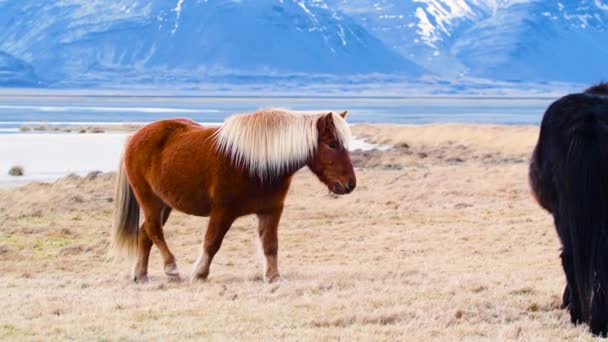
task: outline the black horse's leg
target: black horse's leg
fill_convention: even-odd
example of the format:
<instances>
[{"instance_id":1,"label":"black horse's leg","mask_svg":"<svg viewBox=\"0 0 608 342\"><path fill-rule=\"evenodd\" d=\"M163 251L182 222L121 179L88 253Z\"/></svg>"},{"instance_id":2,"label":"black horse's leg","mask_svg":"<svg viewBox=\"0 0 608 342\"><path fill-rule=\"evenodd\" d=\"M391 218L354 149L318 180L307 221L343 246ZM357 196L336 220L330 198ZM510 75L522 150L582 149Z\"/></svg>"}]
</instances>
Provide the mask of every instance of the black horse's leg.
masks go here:
<instances>
[{"instance_id":1,"label":"black horse's leg","mask_svg":"<svg viewBox=\"0 0 608 342\"><path fill-rule=\"evenodd\" d=\"M566 284L563 291L562 299L562 303L560 307L561 309L565 309L569 307L570 304L571 294L570 288L568 284Z\"/></svg>"},{"instance_id":2,"label":"black horse's leg","mask_svg":"<svg viewBox=\"0 0 608 342\"><path fill-rule=\"evenodd\" d=\"M595 273L591 309L590 327L593 334L604 337L608 337L608 304L606 292L608 289L608 261L607 263L608 252L606 248L608 245L608 240L606 237L602 237L598 243L597 252L595 256Z\"/></svg>"},{"instance_id":3,"label":"black horse's leg","mask_svg":"<svg viewBox=\"0 0 608 342\"><path fill-rule=\"evenodd\" d=\"M563 250L561 255L562 261L562 265L566 274L567 282L565 293L569 291L569 299L567 306L569 309L571 317L571 322L574 324L579 324L583 323L582 313L580 307L580 300L578 294L578 289L575 276L574 262L569 239L565 239L567 243L564 244Z\"/></svg>"},{"instance_id":4,"label":"black horse's leg","mask_svg":"<svg viewBox=\"0 0 608 342\"><path fill-rule=\"evenodd\" d=\"M571 322L574 324L580 324L584 322L582 315L575 271L575 266L573 258L570 234L568 225L563 223L563 220L560 220L559 212L554 212L554 222L560 239L562 243L562 251L561 256L562 264L566 277L566 285L564 290L562 308L568 308L571 316Z\"/></svg>"},{"instance_id":5,"label":"black horse's leg","mask_svg":"<svg viewBox=\"0 0 608 342\"><path fill-rule=\"evenodd\" d=\"M566 275L566 284L563 291L561 308L564 309L569 308L571 301L572 296L577 294L572 292L569 282L570 280L568 276L569 271L574 276L573 261L570 254L566 254L566 245L569 245L569 238L568 233L565 229L566 227L560 226L559 216L557 212L554 215L554 223L559 237L562 244L562 251L560 255L562 262L563 267Z\"/></svg>"},{"instance_id":6,"label":"black horse's leg","mask_svg":"<svg viewBox=\"0 0 608 342\"><path fill-rule=\"evenodd\" d=\"M591 330L594 335L604 337L608 337L608 304L606 300L606 295L605 290L602 285L606 286L606 284L596 283L594 286L594 290L592 302L591 307L591 313L590 326Z\"/></svg>"}]
</instances>

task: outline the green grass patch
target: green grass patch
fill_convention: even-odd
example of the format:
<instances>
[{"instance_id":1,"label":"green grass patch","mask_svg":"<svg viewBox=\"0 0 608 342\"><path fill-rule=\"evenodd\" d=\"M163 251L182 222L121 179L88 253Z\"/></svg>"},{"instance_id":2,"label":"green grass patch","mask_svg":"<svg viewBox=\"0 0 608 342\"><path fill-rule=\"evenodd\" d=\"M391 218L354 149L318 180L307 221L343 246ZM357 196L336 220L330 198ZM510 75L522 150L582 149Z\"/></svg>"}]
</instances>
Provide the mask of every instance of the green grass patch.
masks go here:
<instances>
[{"instance_id":1,"label":"green grass patch","mask_svg":"<svg viewBox=\"0 0 608 342\"><path fill-rule=\"evenodd\" d=\"M32 227L47 227L51 224L57 221L60 217L56 215L52 215L48 214L50 215L36 216L37 215L31 216L23 216L18 218L14 221L17 225L21 226L26 225Z\"/></svg>"},{"instance_id":2,"label":"green grass patch","mask_svg":"<svg viewBox=\"0 0 608 342\"><path fill-rule=\"evenodd\" d=\"M57 255L62 249L77 242L73 239L66 238L61 236L35 237L30 235L8 234L0 236L0 243L6 246L20 251L27 250L32 252L31 257L40 257L53 256Z\"/></svg>"},{"instance_id":3,"label":"green grass patch","mask_svg":"<svg viewBox=\"0 0 608 342\"><path fill-rule=\"evenodd\" d=\"M0 327L0 339L4 340L7 339L14 339L18 337L28 336L32 334L24 330L19 328L12 324L1 324Z\"/></svg>"},{"instance_id":4,"label":"green grass patch","mask_svg":"<svg viewBox=\"0 0 608 342\"><path fill-rule=\"evenodd\" d=\"M0 235L0 244L7 246L20 251L24 249L26 245L26 244L23 238L19 238L16 234L2 234L4 235Z\"/></svg>"},{"instance_id":5,"label":"green grass patch","mask_svg":"<svg viewBox=\"0 0 608 342\"><path fill-rule=\"evenodd\" d=\"M61 237L56 238L50 237L49 238L37 239L36 240L33 246L33 250L43 252L47 251L49 252L51 251L60 250L68 246L74 242L72 239L68 239Z\"/></svg>"}]
</instances>

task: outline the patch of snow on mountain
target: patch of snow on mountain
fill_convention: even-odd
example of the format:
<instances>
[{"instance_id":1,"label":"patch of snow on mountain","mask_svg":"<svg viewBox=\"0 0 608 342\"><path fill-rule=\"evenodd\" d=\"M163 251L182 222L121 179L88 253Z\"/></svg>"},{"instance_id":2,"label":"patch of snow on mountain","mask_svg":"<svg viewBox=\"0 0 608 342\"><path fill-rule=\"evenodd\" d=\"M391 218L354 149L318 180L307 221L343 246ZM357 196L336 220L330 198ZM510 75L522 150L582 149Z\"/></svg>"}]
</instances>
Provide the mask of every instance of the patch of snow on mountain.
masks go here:
<instances>
[{"instance_id":1,"label":"patch of snow on mountain","mask_svg":"<svg viewBox=\"0 0 608 342\"><path fill-rule=\"evenodd\" d=\"M473 18L477 16L465 0L412 0L416 3L420 3L426 6L416 8L416 16L419 20L419 33L423 41L432 47L436 48L435 42L441 40L444 35L450 37L452 26L455 20L463 18Z\"/></svg>"},{"instance_id":2,"label":"patch of snow on mountain","mask_svg":"<svg viewBox=\"0 0 608 342\"><path fill-rule=\"evenodd\" d=\"M603 0L595 0L595 4L599 9L603 10L608 11L608 4L605 4L601 1Z\"/></svg>"},{"instance_id":3,"label":"patch of snow on mountain","mask_svg":"<svg viewBox=\"0 0 608 342\"><path fill-rule=\"evenodd\" d=\"M171 32L172 35L175 35L175 33L179 27L179 23L181 15L182 9L182 7L184 0L178 0L178 1L175 8L172 11L176 13L176 18L174 26Z\"/></svg>"}]
</instances>

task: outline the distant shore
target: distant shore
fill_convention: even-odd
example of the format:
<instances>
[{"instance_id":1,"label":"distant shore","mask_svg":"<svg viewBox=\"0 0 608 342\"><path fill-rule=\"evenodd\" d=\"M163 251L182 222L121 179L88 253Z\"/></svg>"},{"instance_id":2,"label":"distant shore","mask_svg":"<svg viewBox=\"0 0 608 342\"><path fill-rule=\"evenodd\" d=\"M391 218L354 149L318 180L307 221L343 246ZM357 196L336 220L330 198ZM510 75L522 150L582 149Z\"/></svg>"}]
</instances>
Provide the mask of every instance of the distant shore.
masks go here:
<instances>
[{"instance_id":1,"label":"distant shore","mask_svg":"<svg viewBox=\"0 0 608 342\"><path fill-rule=\"evenodd\" d=\"M24 125L19 126L19 131L23 133L32 132L75 133L91 133L96 134L105 133L128 132L133 132L140 128L144 124L129 124L107 125L71 125L49 124Z\"/></svg>"}]
</instances>

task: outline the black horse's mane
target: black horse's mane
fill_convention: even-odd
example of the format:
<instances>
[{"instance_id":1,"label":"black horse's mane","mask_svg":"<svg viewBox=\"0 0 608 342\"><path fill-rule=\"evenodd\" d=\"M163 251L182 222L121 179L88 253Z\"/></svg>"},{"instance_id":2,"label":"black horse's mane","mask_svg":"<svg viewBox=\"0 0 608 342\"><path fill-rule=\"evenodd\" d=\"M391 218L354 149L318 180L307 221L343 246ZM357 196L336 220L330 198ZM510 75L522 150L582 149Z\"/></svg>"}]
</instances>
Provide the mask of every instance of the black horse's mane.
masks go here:
<instances>
[{"instance_id":1,"label":"black horse's mane","mask_svg":"<svg viewBox=\"0 0 608 342\"><path fill-rule=\"evenodd\" d=\"M607 95L608 97L608 82L601 82L589 88L584 91L585 94L600 95Z\"/></svg>"}]
</instances>

